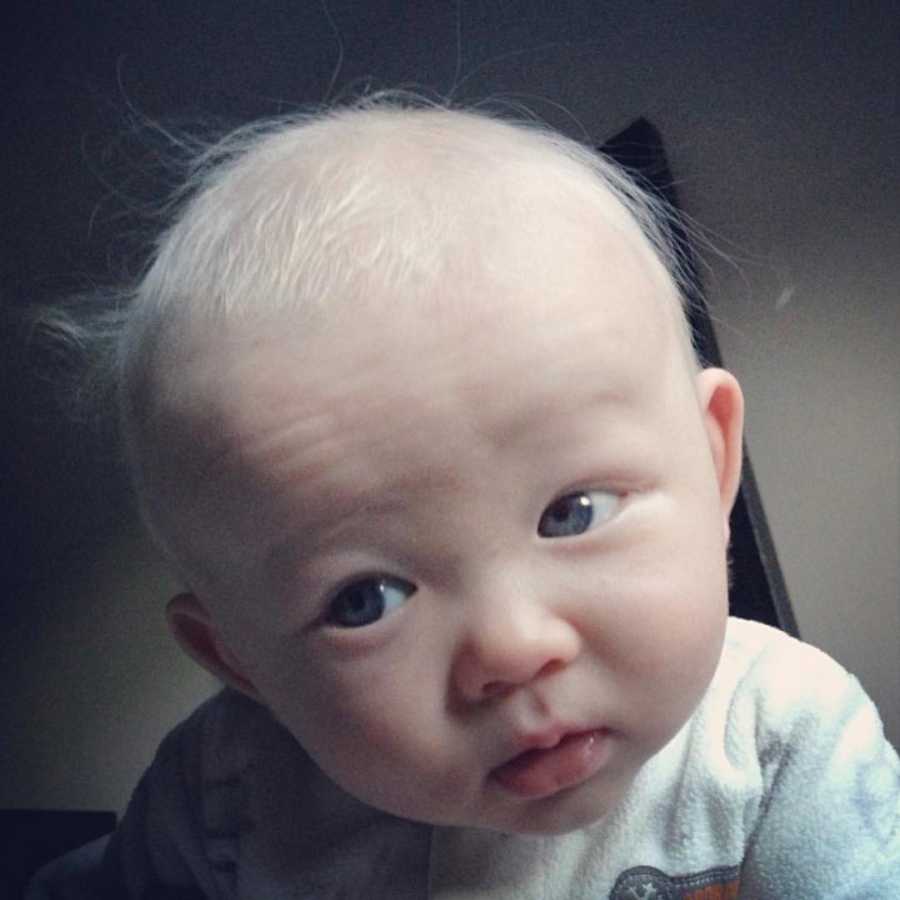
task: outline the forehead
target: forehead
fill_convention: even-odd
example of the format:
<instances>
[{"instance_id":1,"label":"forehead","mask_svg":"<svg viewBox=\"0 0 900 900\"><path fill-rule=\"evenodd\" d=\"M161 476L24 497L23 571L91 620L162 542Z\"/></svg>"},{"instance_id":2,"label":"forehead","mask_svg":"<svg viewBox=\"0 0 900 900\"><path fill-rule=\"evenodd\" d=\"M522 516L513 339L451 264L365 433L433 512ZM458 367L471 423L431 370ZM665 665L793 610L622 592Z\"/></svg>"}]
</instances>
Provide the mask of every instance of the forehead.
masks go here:
<instances>
[{"instance_id":1,"label":"forehead","mask_svg":"<svg viewBox=\"0 0 900 900\"><path fill-rule=\"evenodd\" d=\"M264 435L278 433L289 418L301 431L329 424L351 430L356 420L374 411L404 419L420 414L424 407L451 414L453 405L478 396L470 417L480 409L498 416L529 399L536 407L549 408L573 401L579 381L589 382L594 390L612 394L652 375L677 348L673 289L649 251L612 228L586 228L577 217L561 214L544 220L542 229L511 229L474 255L450 278L409 294L336 300L328 315L313 323L292 318L260 323L196 340L185 370L184 384L192 407L214 414L221 456L267 442Z\"/></svg>"}]
</instances>

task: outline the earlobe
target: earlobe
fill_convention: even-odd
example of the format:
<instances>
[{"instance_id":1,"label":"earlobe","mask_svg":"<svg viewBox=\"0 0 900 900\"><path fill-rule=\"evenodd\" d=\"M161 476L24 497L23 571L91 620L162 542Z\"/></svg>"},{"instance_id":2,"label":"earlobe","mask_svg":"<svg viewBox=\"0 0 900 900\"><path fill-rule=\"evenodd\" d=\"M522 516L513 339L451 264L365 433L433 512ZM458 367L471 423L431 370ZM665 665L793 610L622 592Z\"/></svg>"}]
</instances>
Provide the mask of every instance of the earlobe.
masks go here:
<instances>
[{"instance_id":1,"label":"earlobe","mask_svg":"<svg viewBox=\"0 0 900 900\"><path fill-rule=\"evenodd\" d=\"M216 626L204 604L192 593L181 593L172 598L168 603L166 612L169 629L183 650L200 665L216 677L245 694L255 699L260 698L252 683L245 675L240 662L223 641Z\"/></svg>"},{"instance_id":2,"label":"earlobe","mask_svg":"<svg viewBox=\"0 0 900 900\"><path fill-rule=\"evenodd\" d=\"M740 483L743 448L743 395L736 378L728 372L719 368L708 368L699 373L696 380L698 394L716 475L727 535L729 517Z\"/></svg>"}]
</instances>

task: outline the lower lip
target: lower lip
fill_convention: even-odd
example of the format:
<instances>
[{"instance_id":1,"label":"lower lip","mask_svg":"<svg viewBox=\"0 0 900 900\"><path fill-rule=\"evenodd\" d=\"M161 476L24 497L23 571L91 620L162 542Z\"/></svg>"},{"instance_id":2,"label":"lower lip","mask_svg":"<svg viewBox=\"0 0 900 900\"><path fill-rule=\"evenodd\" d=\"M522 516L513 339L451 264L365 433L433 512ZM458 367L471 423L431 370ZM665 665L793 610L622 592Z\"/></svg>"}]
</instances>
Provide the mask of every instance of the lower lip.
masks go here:
<instances>
[{"instance_id":1,"label":"lower lip","mask_svg":"<svg viewBox=\"0 0 900 900\"><path fill-rule=\"evenodd\" d=\"M607 761L611 747L611 736L608 730L601 729L568 735L554 747L547 749L535 749L525 752L493 771L492 776L503 788L519 796L532 799L550 796L562 790L584 782L598 772Z\"/></svg>"}]
</instances>

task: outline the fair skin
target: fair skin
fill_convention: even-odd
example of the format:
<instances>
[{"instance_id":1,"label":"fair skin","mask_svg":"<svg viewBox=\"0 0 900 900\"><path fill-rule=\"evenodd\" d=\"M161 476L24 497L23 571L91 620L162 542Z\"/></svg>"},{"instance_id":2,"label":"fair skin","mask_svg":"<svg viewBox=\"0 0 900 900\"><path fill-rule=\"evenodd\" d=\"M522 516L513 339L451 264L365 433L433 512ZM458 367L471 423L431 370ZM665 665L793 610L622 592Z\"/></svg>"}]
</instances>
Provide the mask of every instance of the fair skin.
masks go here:
<instances>
[{"instance_id":1,"label":"fair skin","mask_svg":"<svg viewBox=\"0 0 900 900\"><path fill-rule=\"evenodd\" d=\"M727 617L726 551L729 515L740 473L742 402L737 381L721 369L691 370L667 309L669 283L635 239L595 224L589 231L548 210L539 229L499 237L488 268L412 302L361 303L302 337L285 322L199 343L183 376L195 406L215 409L218 443L193 491L192 515L205 524L196 554L222 563L169 605L169 624L187 652L230 684L265 703L333 780L364 802L409 819L518 832L558 833L584 826L614 809L644 764L671 740L697 707L717 666Z\"/></svg>"}]
</instances>

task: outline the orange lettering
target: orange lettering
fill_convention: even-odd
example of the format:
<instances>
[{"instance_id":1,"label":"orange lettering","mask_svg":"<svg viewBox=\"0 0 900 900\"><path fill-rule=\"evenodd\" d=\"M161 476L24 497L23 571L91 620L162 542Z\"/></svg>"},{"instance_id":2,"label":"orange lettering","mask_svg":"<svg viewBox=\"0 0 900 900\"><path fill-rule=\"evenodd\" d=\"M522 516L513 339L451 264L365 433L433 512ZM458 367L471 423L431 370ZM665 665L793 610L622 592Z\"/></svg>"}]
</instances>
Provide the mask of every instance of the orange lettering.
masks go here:
<instances>
[{"instance_id":1,"label":"orange lettering","mask_svg":"<svg viewBox=\"0 0 900 900\"><path fill-rule=\"evenodd\" d=\"M737 900L739 889L739 880L735 880L724 884L712 885L684 894L684 900Z\"/></svg>"}]
</instances>

